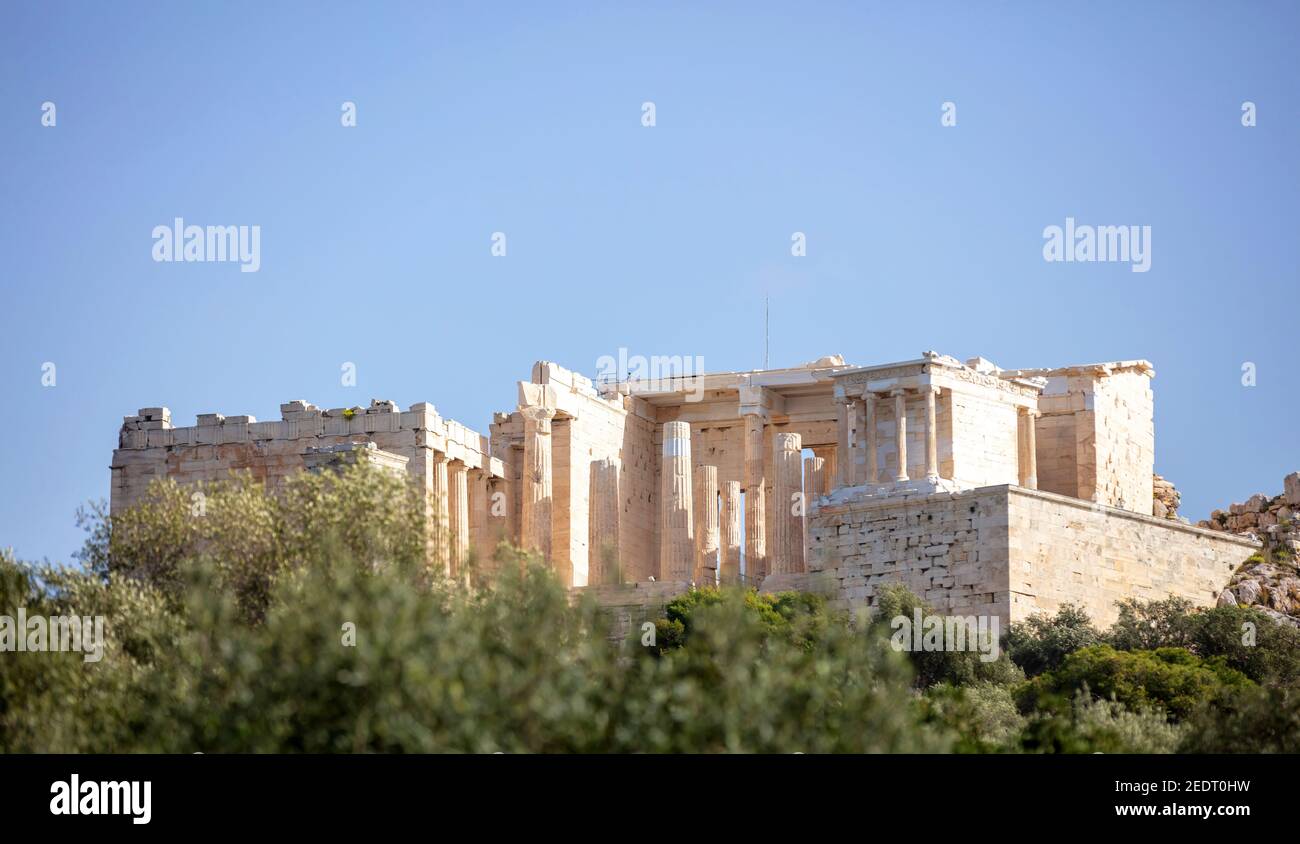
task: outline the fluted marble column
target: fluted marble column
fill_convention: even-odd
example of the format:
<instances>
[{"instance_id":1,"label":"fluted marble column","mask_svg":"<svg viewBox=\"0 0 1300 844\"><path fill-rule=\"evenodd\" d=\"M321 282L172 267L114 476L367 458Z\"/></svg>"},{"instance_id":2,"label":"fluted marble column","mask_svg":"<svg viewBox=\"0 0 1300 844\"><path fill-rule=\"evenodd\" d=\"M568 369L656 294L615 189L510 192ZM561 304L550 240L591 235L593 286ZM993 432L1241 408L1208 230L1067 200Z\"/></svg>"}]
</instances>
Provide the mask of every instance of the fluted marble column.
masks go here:
<instances>
[{"instance_id":1,"label":"fluted marble column","mask_svg":"<svg viewBox=\"0 0 1300 844\"><path fill-rule=\"evenodd\" d=\"M854 485L856 475L857 449L855 425L857 414L857 399L846 397L840 401L837 409L838 419L837 450L837 480L840 485Z\"/></svg>"},{"instance_id":2,"label":"fluted marble column","mask_svg":"<svg viewBox=\"0 0 1300 844\"><path fill-rule=\"evenodd\" d=\"M937 482L939 478L939 468L938 459L936 409L939 388L930 385L923 389L925 401L926 441L926 479L931 482Z\"/></svg>"},{"instance_id":3,"label":"fluted marble column","mask_svg":"<svg viewBox=\"0 0 1300 844\"><path fill-rule=\"evenodd\" d=\"M432 510L432 536L433 558L438 568L448 577L452 574L449 532L448 456L444 453L434 451L433 456L430 495L430 502Z\"/></svg>"},{"instance_id":4,"label":"fluted marble column","mask_svg":"<svg viewBox=\"0 0 1300 844\"><path fill-rule=\"evenodd\" d=\"M721 556L719 574L721 583L732 584L738 582L740 571L740 559L744 540L741 485L739 481L727 481L723 488L723 510L721 534Z\"/></svg>"},{"instance_id":5,"label":"fluted marble column","mask_svg":"<svg viewBox=\"0 0 1300 844\"><path fill-rule=\"evenodd\" d=\"M521 540L525 549L541 553L549 563L551 553L553 490L552 467L552 445L551 430L554 411L545 408L533 407L524 410L524 453Z\"/></svg>"},{"instance_id":6,"label":"fluted marble column","mask_svg":"<svg viewBox=\"0 0 1300 844\"><path fill-rule=\"evenodd\" d=\"M803 512L801 468L801 435L793 433L782 433L775 436L773 465L774 481L774 540L772 572L778 574L803 572Z\"/></svg>"},{"instance_id":7,"label":"fluted marble column","mask_svg":"<svg viewBox=\"0 0 1300 844\"><path fill-rule=\"evenodd\" d=\"M1019 408L1020 436L1020 485L1029 489L1037 489L1036 436L1036 419L1040 412L1027 408Z\"/></svg>"},{"instance_id":8,"label":"fluted marble column","mask_svg":"<svg viewBox=\"0 0 1300 844\"><path fill-rule=\"evenodd\" d=\"M764 419L758 414L746 414L745 420L745 574L749 583L755 583L767 574L766 514L763 446L764 432Z\"/></svg>"},{"instance_id":9,"label":"fluted marble column","mask_svg":"<svg viewBox=\"0 0 1300 844\"><path fill-rule=\"evenodd\" d=\"M662 478L660 549L660 573L663 581L690 581L694 573L695 552L694 537L690 426L687 422L675 421L663 425Z\"/></svg>"},{"instance_id":10,"label":"fluted marble column","mask_svg":"<svg viewBox=\"0 0 1300 844\"><path fill-rule=\"evenodd\" d=\"M719 563L720 528L718 506L718 473L716 465L701 465L694 468L694 499L695 513L694 522L697 550L694 580L697 585L716 585Z\"/></svg>"},{"instance_id":11,"label":"fluted marble column","mask_svg":"<svg viewBox=\"0 0 1300 844\"><path fill-rule=\"evenodd\" d=\"M470 542L469 525L468 466L458 460L449 464L449 516L450 564L452 576L468 582L468 566Z\"/></svg>"},{"instance_id":12,"label":"fluted marble column","mask_svg":"<svg viewBox=\"0 0 1300 844\"><path fill-rule=\"evenodd\" d=\"M589 564L588 585L599 585L615 583L620 581L619 562L619 547L622 509L620 487L621 461L617 458L609 458L591 462L589 533Z\"/></svg>"},{"instance_id":13,"label":"fluted marble column","mask_svg":"<svg viewBox=\"0 0 1300 844\"><path fill-rule=\"evenodd\" d=\"M902 483L910 479L907 473L907 431L906 408L906 392L901 389L896 389L890 393L894 398L895 422L895 443L898 465L894 481Z\"/></svg>"},{"instance_id":14,"label":"fluted marble column","mask_svg":"<svg viewBox=\"0 0 1300 844\"><path fill-rule=\"evenodd\" d=\"M863 397L864 411L864 425L866 429L866 456L865 483L869 485L880 484L878 458L878 439L876 401L876 395L870 392L865 392Z\"/></svg>"},{"instance_id":15,"label":"fluted marble column","mask_svg":"<svg viewBox=\"0 0 1300 844\"><path fill-rule=\"evenodd\" d=\"M805 503L826 493L825 480L826 466L824 458L815 456L804 459L803 479L804 499Z\"/></svg>"}]
</instances>

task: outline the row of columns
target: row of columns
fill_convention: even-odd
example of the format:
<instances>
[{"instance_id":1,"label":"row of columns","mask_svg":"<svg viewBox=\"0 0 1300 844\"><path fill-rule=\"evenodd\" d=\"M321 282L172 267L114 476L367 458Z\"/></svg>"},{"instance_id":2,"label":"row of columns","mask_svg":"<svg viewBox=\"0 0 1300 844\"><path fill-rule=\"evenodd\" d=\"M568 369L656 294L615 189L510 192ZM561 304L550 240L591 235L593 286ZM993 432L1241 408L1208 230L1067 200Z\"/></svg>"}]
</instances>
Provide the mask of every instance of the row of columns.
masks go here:
<instances>
[{"instance_id":1,"label":"row of columns","mask_svg":"<svg viewBox=\"0 0 1300 844\"><path fill-rule=\"evenodd\" d=\"M719 510L718 467L706 464L692 467L690 425L679 421L664 424L662 452L662 491L660 525L660 574L666 581L692 581L701 584L739 580L743 522L748 574L752 579L771 573L793 573L804 571L804 514L801 435L785 432L774 437L773 472L773 549L768 570L766 541L762 459L750 453L761 448L761 425L747 426L746 447L746 505L742 523L740 481L729 481L722 495L722 514ZM749 437L756 428L758 437ZM757 449L751 443L758 438Z\"/></svg>"},{"instance_id":2,"label":"row of columns","mask_svg":"<svg viewBox=\"0 0 1300 844\"><path fill-rule=\"evenodd\" d=\"M432 559L439 561L444 575L467 579L470 553L470 526L471 522L470 491L470 473L474 473L476 483L483 487L476 499L480 509L479 524L487 524L487 510L486 471L472 468L462 461L450 459L445 453L434 451L432 457L427 514L429 519Z\"/></svg>"},{"instance_id":3,"label":"row of columns","mask_svg":"<svg viewBox=\"0 0 1300 844\"><path fill-rule=\"evenodd\" d=\"M843 401L840 411L840 440L842 444L839 471L842 485L871 484L883 483L878 462L878 441L877 400L893 398L894 444L898 460L893 482L909 481L908 468L907 422L906 406L909 390L898 388L882 396L869 392L862 397L848 397ZM918 390L924 400L925 477L933 482L939 479L937 423L937 400L941 388L926 384ZM859 449L857 432L860 421L865 430L865 457L863 469L859 469L857 457Z\"/></svg>"}]
</instances>

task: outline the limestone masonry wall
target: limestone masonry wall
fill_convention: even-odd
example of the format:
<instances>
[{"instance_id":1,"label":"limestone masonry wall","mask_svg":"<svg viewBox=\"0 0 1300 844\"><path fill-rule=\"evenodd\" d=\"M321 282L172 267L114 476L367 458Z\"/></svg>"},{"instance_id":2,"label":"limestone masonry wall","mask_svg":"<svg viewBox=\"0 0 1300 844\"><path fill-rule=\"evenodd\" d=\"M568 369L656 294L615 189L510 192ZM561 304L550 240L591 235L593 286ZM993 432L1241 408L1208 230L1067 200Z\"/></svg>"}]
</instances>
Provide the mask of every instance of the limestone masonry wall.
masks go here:
<instances>
[{"instance_id":1,"label":"limestone masonry wall","mask_svg":"<svg viewBox=\"0 0 1300 844\"><path fill-rule=\"evenodd\" d=\"M1260 543L1113 507L1099 506L1056 494L1012 488L1007 492L1007 521L1010 565L1011 619L1020 620L1036 612L1054 613L1066 601L1083 606L1098 625L1108 625L1117 618L1115 603L1125 598L1152 599L1180 596L1199 606L1212 606L1235 569L1259 548Z\"/></svg>"},{"instance_id":2,"label":"limestone masonry wall","mask_svg":"<svg viewBox=\"0 0 1300 844\"><path fill-rule=\"evenodd\" d=\"M1054 494L1007 485L962 492L849 502L816 508L809 518L808 574L764 581L764 591L803 587L830 594L835 605L855 611L872 606L880 583L902 582L943 614L998 615L1004 624L1041 612L1053 613L1066 601L1083 606L1098 624L1107 625L1116 618L1115 602L1127 598L1158 599L1177 594L1201 606L1213 605L1232 572L1260 546L1257 542Z\"/></svg>"}]
</instances>

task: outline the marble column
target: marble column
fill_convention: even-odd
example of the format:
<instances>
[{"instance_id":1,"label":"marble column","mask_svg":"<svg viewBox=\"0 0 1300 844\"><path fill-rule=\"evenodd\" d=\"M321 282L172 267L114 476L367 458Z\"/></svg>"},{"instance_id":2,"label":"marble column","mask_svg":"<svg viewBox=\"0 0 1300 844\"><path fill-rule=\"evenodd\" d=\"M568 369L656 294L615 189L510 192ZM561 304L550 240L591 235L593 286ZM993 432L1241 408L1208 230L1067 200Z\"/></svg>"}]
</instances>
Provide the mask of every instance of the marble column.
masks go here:
<instances>
[{"instance_id":1,"label":"marble column","mask_svg":"<svg viewBox=\"0 0 1300 844\"><path fill-rule=\"evenodd\" d=\"M591 462L589 532L589 562L588 585L601 585L621 582L621 573L618 569L622 503L620 488L621 461L616 457Z\"/></svg>"},{"instance_id":2,"label":"marble column","mask_svg":"<svg viewBox=\"0 0 1300 844\"><path fill-rule=\"evenodd\" d=\"M837 447L833 445L826 445L813 448L813 454L823 460L823 478L820 490L821 494L828 494L839 486L837 478L838 466Z\"/></svg>"},{"instance_id":3,"label":"marble column","mask_svg":"<svg viewBox=\"0 0 1300 844\"><path fill-rule=\"evenodd\" d=\"M1036 418L1040 415L1038 411L1030 408L1019 408L1020 435L1020 485L1028 489L1037 489L1036 432Z\"/></svg>"},{"instance_id":4,"label":"marble column","mask_svg":"<svg viewBox=\"0 0 1300 844\"><path fill-rule=\"evenodd\" d=\"M866 431L866 455L865 484L870 485L879 484L877 415L876 408L876 396L868 391L863 394L864 414L864 424Z\"/></svg>"},{"instance_id":5,"label":"marble column","mask_svg":"<svg viewBox=\"0 0 1300 844\"><path fill-rule=\"evenodd\" d=\"M495 573L493 555L494 551L492 533L489 529L489 471L483 468L470 469L468 474L469 488L469 522L471 547L478 558L478 566L487 576Z\"/></svg>"},{"instance_id":6,"label":"marble column","mask_svg":"<svg viewBox=\"0 0 1300 844\"><path fill-rule=\"evenodd\" d=\"M660 576L663 581L689 581L693 578L695 560L690 426L687 422L675 421L663 425L662 463L661 467L662 481L660 532Z\"/></svg>"},{"instance_id":7,"label":"marble column","mask_svg":"<svg viewBox=\"0 0 1300 844\"><path fill-rule=\"evenodd\" d=\"M895 426L895 446L898 462L897 471L894 480L898 482L905 482L909 480L907 472L907 430L906 407L906 392L902 389L895 389L890 393L894 398Z\"/></svg>"},{"instance_id":8,"label":"marble column","mask_svg":"<svg viewBox=\"0 0 1300 844\"><path fill-rule=\"evenodd\" d=\"M823 458L816 456L804 459L803 479L804 497L805 504L813 499L826 493L825 482L826 463Z\"/></svg>"},{"instance_id":9,"label":"marble column","mask_svg":"<svg viewBox=\"0 0 1300 844\"><path fill-rule=\"evenodd\" d=\"M433 556L437 568L446 576L452 576L451 559L452 555L449 539L449 520L448 456L444 453L433 451L430 496L432 511L432 534Z\"/></svg>"},{"instance_id":10,"label":"marble column","mask_svg":"<svg viewBox=\"0 0 1300 844\"><path fill-rule=\"evenodd\" d=\"M845 396L839 403L837 413L838 418L837 447L837 482L844 486L852 486L855 482L857 454L855 424L857 416L856 399Z\"/></svg>"},{"instance_id":11,"label":"marble column","mask_svg":"<svg viewBox=\"0 0 1300 844\"><path fill-rule=\"evenodd\" d=\"M723 487L723 507L721 537L721 556L719 572L720 582L727 584L736 584L739 580L741 555L744 543L741 483L737 481L727 481Z\"/></svg>"},{"instance_id":12,"label":"marble column","mask_svg":"<svg viewBox=\"0 0 1300 844\"><path fill-rule=\"evenodd\" d=\"M449 464L449 517L450 563L452 576L468 584L469 573L468 569L470 544L469 533L468 466L457 459Z\"/></svg>"},{"instance_id":13,"label":"marble column","mask_svg":"<svg viewBox=\"0 0 1300 844\"><path fill-rule=\"evenodd\" d=\"M926 479L932 483L939 481L939 471L937 437L937 399L939 388L928 384L923 390L925 400L926 446L925 456L926 460Z\"/></svg>"},{"instance_id":14,"label":"marble column","mask_svg":"<svg viewBox=\"0 0 1300 844\"><path fill-rule=\"evenodd\" d=\"M801 460L801 435L793 433L782 433L775 436L773 465L774 479L774 532L772 572L778 574L798 573L803 571L803 521L804 503L802 499Z\"/></svg>"},{"instance_id":15,"label":"marble column","mask_svg":"<svg viewBox=\"0 0 1300 844\"><path fill-rule=\"evenodd\" d=\"M720 527L718 505L718 473L716 465L701 465L694 468L694 497L695 513L694 522L697 548L694 581L698 586L716 585L719 565Z\"/></svg>"},{"instance_id":16,"label":"marble column","mask_svg":"<svg viewBox=\"0 0 1300 844\"><path fill-rule=\"evenodd\" d=\"M539 407L524 409L524 453L521 539L524 549L542 554L549 564L551 553L553 492L552 465L552 443L551 430L554 411Z\"/></svg>"},{"instance_id":17,"label":"marble column","mask_svg":"<svg viewBox=\"0 0 1300 844\"><path fill-rule=\"evenodd\" d=\"M753 585L767 574L766 517L764 463L764 418L757 414L746 414L745 419L745 525L745 578Z\"/></svg>"}]
</instances>

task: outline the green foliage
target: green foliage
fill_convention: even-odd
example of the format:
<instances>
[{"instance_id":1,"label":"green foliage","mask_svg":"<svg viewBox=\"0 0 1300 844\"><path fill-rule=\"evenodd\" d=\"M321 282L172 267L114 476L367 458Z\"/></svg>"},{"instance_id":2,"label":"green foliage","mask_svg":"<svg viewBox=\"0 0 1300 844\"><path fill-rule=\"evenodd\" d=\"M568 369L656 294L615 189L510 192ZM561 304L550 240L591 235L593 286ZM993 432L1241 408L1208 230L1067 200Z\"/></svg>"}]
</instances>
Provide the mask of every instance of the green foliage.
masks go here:
<instances>
[{"instance_id":1,"label":"green foliage","mask_svg":"<svg viewBox=\"0 0 1300 844\"><path fill-rule=\"evenodd\" d=\"M1096 699L1085 691L1081 691L1065 706L1037 713L1031 718L1021 737L1021 744L1024 751L1042 753L1110 753L1150 754L1175 752L1190 729L1185 725L1170 723L1162 712L1145 709L1133 710L1116 701Z\"/></svg>"},{"instance_id":2,"label":"green foliage","mask_svg":"<svg viewBox=\"0 0 1300 844\"><path fill-rule=\"evenodd\" d=\"M31 612L52 612L71 600L83 611L104 610L114 643L100 664L81 663L80 654L8 654L0 663L0 751L151 752L893 752L946 751L950 741L925 722L911 700L907 662L844 625L829 625L816 640L778 634L734 591L692 609L690 638L679 650L655 656L633 646L612 647L590 602L575 604L547 570L506 557L495 587L474 592L391 565L376 568L354 561L340 543L325 542L307 564L276 577L261 618L247 618L218 561L203 556L179 562L171 601L135 578L72 575L68 590L42 584L31 569L6 558L0 562L5 610L17 601Z\"/></svg>"},{"instance_id":3,"label":"green foliage","mask_svg":"<svg viewBox=\"0 0 1300 844\"><path fill-rule=\"evenodd\" d=\"M672 600L665 606L665 617L656 622L656 645L652 652L660 654L683 647L689 640L695 628L695 619L701 609L718 606L731 601L753 617L766 638L776 638L796 647L811 649L823 638L831 625L847 623L847 617L829 613L821 596L809 593L791 592L761 594L752 588L736 587L706 587L692 590Z\"/></svg>"},{"instance_id":4,"label":"green foliage","mask_svg":"<svg viewBox=\"0 0 1300 844\"><path fill-rule=\"evenodd\" d=\"M1266 686L1239 690L1225 698L1199 708L1189 721L1189 728L1178 750L1188 753L1300 753L1300 690L1294 687Z\"/></svg>"},{"instance_id":5,"label":"green foliage","mask_svg":"<svg viewBox=\"0 0 1300 844\"><path fill-rule=\"evenodd\" d=\"M96 662L87 662L83 653L70 651L0 652L0 752L108 752L118 749L132 749L133 738L145 713L138 693L174 652L183 628L157 591L139 583L106 583L102 578L77 571L17 563L9 552L0 551L0 614L16 619L20 607L29 617L104 616L102 657Z\"/></svg>"},{"instance_id":6,"label":"green foliage","mask_svg":"<svg viewBox=\"0 0 1300 844\"><path fill-rule=\"evenodd\" d=\"M417 569L425 563L427 535L425 510L412 483L361 462L337 472L297 473L286 479L273 496L247 473L235 473L227 480L183 487L170 478L153 481L142 503L110 518L99 508L79 515L89 535L80 557L90 570L106 576L124 576L150 583L175 604L183 588L183 563L202 556L211 559L216 569L218 586L233 595L242 614L253 621L263 615L278 577L311 563L328 541L362 565L374 568L388 564Z\"/></svg>"},{"instance_id":7,"label":"green foliage","mask_svg":"<svg viewBox=\"0 0 1300 844\"><path fill-rule=\"evenodd\" d=\"M247 474L198 487L156 482L142 505L109 518L100 507L80 514L88 535L79 570L22 564L0 551L0 614L105 616L103 660L87 663L81 653L35 652L0 654L0 752L1141 752L1300 752L1300 632L1247 607L1195 609L1187 601L1124 602L1116 625L1103 637L1076 606L1011 626L1000 659L985 663L977 649L896 653L891 620L935 613L902 585L881 587L872 620L860 631L814 595L733 588L693 590L668 604L653 647L607 641L607 620L589 597L576 601L532 556L503 544L489 562L493 578L479 577L476 560L455 584L427 562L429 522L422 502L408 482L363 464L335 473L294 475L271 496Z\"/></svg>"},{"instance_id":8,"label":"green foliage","mask_svg":"<svg viewBox=\"0 0 1300 844\"><path fill-rule=\"evenodd\" d=\"M1164 648L1192 649L1195 643L1193 604L1187 599L1176 597L1158 601L1144 601L1129 599L1117 603L1119 615L1117 620L1108 632L1106 640L1117 649L1131 651Z\"/></svg>"},{"instance_id":9,"label":"green foliage","mask_svg":"<svg viewBox=\"0 0 1300 844\"><path fill-rule=\"evenodd\" d=\"M924 689L939 683L965 685L980 682L988 682L1001 684L1016 683L1023 679L1023 674L1010 660L1005 651L999 651L997 660L987 661L974 647L964 650L906 650L915 672L915 686ZM933 609L902 584L887 584L878 588L875 609L868 631L869 635L887 644L895 636L894 619L902 617L911 622L919 608L922 617L935 615Z\"/></svg>"},{"instance_id":10,"label":"green foliage","mask_svg":"<svg viewBox=\"0 0 1300 844\"><path fill-rule=\"evenodd\" d=\"M1067 657L1058 669L1041 675L1025 684L1020 693L1021 710L1059 708L1059 700L1073 698L1079 691L1090 691L1094 696L1118 702L1133 710L1160 710L1176 720L1184 719L1198 706L1231 691L1254 685L1245 675L1227 666L1222 657L1201 658L1181 648L1160 648L1153 651L1118 651L1107 644L1082 648Z\"/></svg>"},{"instance_id":11,"label":"green foliage","mask_svg":"<svg viewBox=\"0 0 1300 844\"><path fill-rule=\"evenodd\" d=\"M1011 690L1008 686L985 682L980 682L967 686L957 686L947 683L940 683L926 690L922 699L926 720L953 735L955 752L970 753L1006 752L1015 750L1027 720L1018 710Z\"/></svg>"},{"instance_id":12,"label":"green foliage","mask_svg":"<svg viewBox=\"0 0 1300 844\"><path fill-rule=\"evenodd\" d=\"M1012 661L1031 678L1058 668L1068 655L1082 648L1101 642L1101 634L1094 628L1088 615L1083 609L1071 604L1065 604L1059 608L1055 616L1036 614L1024 622L1010 624L1005 641L1005 646Z\"/></svg>"},{"instance_id":13,"label":"green foliage","mask_svg":"<svg viewBox=\"0 0 1300 844\"><path fill-rule=\"evenodd\" d=\"M1222 657L1226 665L1241 672L1256 682L1290 685L1300 682L1300 630L1278 622L1256 609L1238 606L1195 608L1187 600L1172 598L1145 603L1130 600L1120 604L1120 617L1106 637L1119 650L1150 650L1163 647L1181 647L1203 657Z\"/></svg>"}]
</instances>

